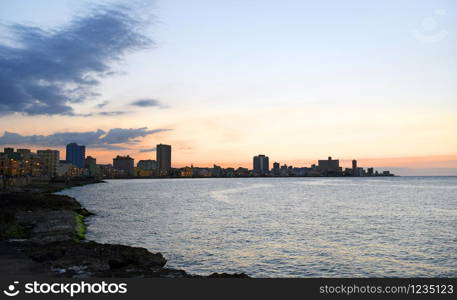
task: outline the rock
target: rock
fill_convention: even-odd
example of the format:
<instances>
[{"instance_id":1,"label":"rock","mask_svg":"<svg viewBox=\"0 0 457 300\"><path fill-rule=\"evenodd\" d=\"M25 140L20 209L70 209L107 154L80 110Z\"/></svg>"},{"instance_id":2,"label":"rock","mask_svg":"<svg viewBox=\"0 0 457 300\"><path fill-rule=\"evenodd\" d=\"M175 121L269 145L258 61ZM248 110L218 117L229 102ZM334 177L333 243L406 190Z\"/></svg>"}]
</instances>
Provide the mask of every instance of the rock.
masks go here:
<instances>
[{"instance_id":1,"label":"rock","mask_svg":"<svg viewBox=\"0 0 457 300\"><path fill-rule=\"evenodd\" d=\"M82 266L89 272L101 277L138 277L142 276L155 277L182 277L189 276L184 271L162 268L166 264L166 260L161 253L152 253L143 248L109 244L101 244L94 242L85 242L65 241L48 243L45 247L39 244L30 244L24 247L26 254L34 260L46 264L55 269L64 269L68 270L77 266Z\"/></svg>"},{"instance_id":2,"label":"rock","mask_svg":"<svg viewBox=\"0 0 457 300\"><path fill-rule=\"evenodd\" d=\"M91 216L95 214L91 212L90 212L85 208L81 208L79 209L75 209L75 212L85 217Z\"/></svg>"},{"instance_id":3,"label":"rock","mask_svg":"<svg viewBox=\"0 0 457 300\"><path fill-rule=\"evenodd\" d=\"M84 230L83 218L92 214L89 211L81 206L74 198L62 195L23 192L21 193L0 193L0 203L2 210L0 213L0 239L17 238L29 238L31 242L40 243L44 244L49 242L64 241L83 238ZM21 228L25 230L16 230Z\"/></svg>"},{"instance_id":4,"label":"rock","mask_svg":"<svg viewBox=\"0 0 457 300\"><path fill-rule=\"evenodd\" d=\"M64 264L97 265L102 269L116 269L132 265L140 265L148 267L162 267L166 264L166 260L161 253L151 253L143 248L109 244L101 244L94 242L82 242L67 241L61 242L48 243L46 247L35 246L30 247L30 256L35 259L41 261L46 260L46 257L53 256L54 259L53 264Z\"/></svg>"},{"instance_id":5,"label":"rock","mask_svg":"<svg viewBox=\"0 0 457 300\"><path fill-rule=\"evenodd\" d=\"M13 209L17 211L33 211L39 209L64 210L72 210L74 211L82 208L80 204L73 198L68 196L51 194L31 193L24 192L22 193L0 193L0 204L2 208L6 208Z\"/></svg>"},{"instance_id":6,"label":"rock","mask_svg":"<svg viewBox=\"0 0 457 300\"><path fill-rule=\"evenodd\" d=\"M153 277L172 278L200 278L203 276L191 275L182 270L165 268L166 260L161 253L152 253L143 248L109 244L102 244L94 242L87 242L65 241L63 242L55 242L44 245L40 244L21 243L24 252L35 261L47 265L60 276L69 277L134 278L149 278ZM208 278L249 278L249 276L243 273L236 274L218 273L213 273Z\"/></svg>"},{"instance_id":7,"label":"rock","mask_svg":"<svg viewBox=\"0 0 457 300\"><path fill-rule=\"evenodd\" d=\"M16 220L18 224L31 227L29 238L31 242L43 244L51 242L72 240L75 236L76 221L75 217L76 213L70 210L59 210L39 209L41 210L29 211L21 211L16 214Z\"/></svg>"},{"instance_id":8,"label":"rock","mask_svg":"<svg viewBox=\"0 0 457 300\"><path fill-rule=\"evenodd\" d=\"M226 273L212 273L212 274L207 277L210 278L249 278L251 277L244 273L236 273L232 274Z\"/></svg>"}]
</instances>

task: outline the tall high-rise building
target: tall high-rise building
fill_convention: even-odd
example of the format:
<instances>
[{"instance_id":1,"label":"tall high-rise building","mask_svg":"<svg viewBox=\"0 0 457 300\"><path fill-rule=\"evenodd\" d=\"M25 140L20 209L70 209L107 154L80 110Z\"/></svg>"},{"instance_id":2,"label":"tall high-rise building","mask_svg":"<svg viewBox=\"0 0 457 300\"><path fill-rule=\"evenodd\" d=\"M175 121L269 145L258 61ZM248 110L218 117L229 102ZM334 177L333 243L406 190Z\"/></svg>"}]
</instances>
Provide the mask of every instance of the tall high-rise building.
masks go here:
<instances>
[{"instance_id":1,"label":"tall high-rise building","mask_svg":"<svg viewBox=\"0 0 457 300\"><path fill-rule=\"evenodd\" d=\"M125 175L132 176L134 175L134 159L131 157L127 155L128 156L120 156L118 155L117 157L113 159L113 165L114 169L125 172Z\"/></svg>"},{"instance_id":2,"label":"tall high-rise building","mask_svg":"<svg viewBox=\"0 0 457 300\"><path fill-rule=\"evenodd\" d=\"M79 168L84 168L85 162L85 146L83 145L79 145L75 143L71 143L66 145L66 161L70 163Z\"/></svg>"},{"instance_id":3,"label":"tall high-rise building","mask_svg":"<svg viewBox=\"0 0 457 300\"><path fill-rule=\"evenodd\" d=\"M37 154L40 160L44 165L43 169L45 174L50 176L53 177L57 175L57 171L59 164L60 156L60 152L57 150L52 150L46 149L48 150L39 150L38 149Z\"/></svg>"},{"instance_id":4,"label":"tall high-rise building","mask_svg":"<svg viewBox=\"0 0 457 300\"><path fill-rule=\"evenodd\" d=\"M352 175L354 176L358 176L357 160L356 162L356 160L352 160Z\"/></svg>"},{"instance_id":5,"label":"tall high-rise building","mask_svg":"<svg viewBox=\"0 0 457 300\"><path fill-rule=\"evenodd\" d=\"M258 174L262 175L266 174L269 170L269 159L267 156L258 154L260 155L256 156L254 156L253 159L253 168L254 172L258 173Z\"/></svg>"},{"instance_id":6,"label":"tall high-rise building","mask_svg":"<svg viewBox=\"0 0 457 300\"><path fill-rule=\"evenodd\" d=\"M158 165L159 176L166 176L170 175L171 169L171 145L159 144L156 148L156 158Z\"/></svg>"}]
</instances>

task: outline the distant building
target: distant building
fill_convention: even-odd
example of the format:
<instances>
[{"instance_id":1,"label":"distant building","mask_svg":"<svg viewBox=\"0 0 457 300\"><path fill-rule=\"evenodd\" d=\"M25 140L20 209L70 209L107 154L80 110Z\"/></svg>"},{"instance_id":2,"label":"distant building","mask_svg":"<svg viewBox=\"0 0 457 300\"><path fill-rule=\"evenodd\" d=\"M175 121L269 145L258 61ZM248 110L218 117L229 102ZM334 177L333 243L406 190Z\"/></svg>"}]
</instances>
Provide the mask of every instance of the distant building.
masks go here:
<instances>
[{"instance_id":1,"label":"distant building","mask_svg":"<svg viewBox=\"0 0 457 300\"><path fill-rule=\"evenodd\" d=\"M313 175L313 170L311 168L305 167L293 167L292 172L292 176L304 177L305 176L311 176L312 173Z\"/></svg>"},{"instance_id":2,"label":"distant building","mask_svg":"<svg viewBox=\"0 0 457 300\"><path fill-rule=\"evenodd\" d=\"M57 174L60 178L60 176L71 177L76 177L81 176L83 175L83 171L82 169L77 167L73 164L72 163L65 160L59 160L59 165L57 169Z\"/></svg>"},{"instance_id":3,"label":"distant building","mask_svg":"<svg viewBox=\"0 0 457 300\"><path fill-rule=\"evenodd\" d=\"M223 175L223 169L219 166L214 164L212 169L211 171L211 175L214 177L222 177Z\"/></svg>"},{"instance_id":4,"label":"distant building","mask_svg":"<svg viewBox=\"0 0 457 300\"><path fill-rule=\"evenodd\" d=\"M101 176L105 178L111 178L115 177L116 173L116 171L112 165L110 164L97 164L97 167L99 171Z\"/></svg>"},{"instance_id":5,"label":"distant building","mask_svg":"<svg viewBox=\"0 0 457 300\"><path fill-rule=\"evenodd\" d=\"M352 160L352 176L359 176L358 173L357 166L357 162L356 160Z\"/></svg>"},{"instance_id":6,"label":"distant building","mask_svg":"<svg viewBox=\"0 0 457 300\"><path fill-rule=\"evenodd\" d=\"M212 172L213 171L209 168L206 168L192 167L192 177L207 177L211 176Z\"/></svg>"},{"instance_id":7,"label":"distant building","mask_svg":"<svg viewBox=\"0 0 457 300\"><path fill-rule=\"evenodd\" d=\"M9 166L9 160L6 154L0 153L0 177L4 176L2 175L7 175L8 170Z\"/></svg>"},{"instance_id":8,"label":"distant building","mask_svg":"<svg viewBox=\"0 0 457 300\"><path fill-rule=\"evenodd\" d=\"M92 177L94 177L98 175L98 168L96 162L96 158L95 158L91 156L87 156L85 159L85 163L84 167L88 170L88 175Z\"/></svg>"},{"instance_id":9,"label":"distant building","mask_svg":"<svg viewBox=\"0 0 457 300\"><path fill-rule=\"evenodd\" d=\"M118 155L117 157L113 159L113 166L115 170L122 171L121 173L120 171L120 175L129 176L133 176L134 174L134 159L131 157L127 155L128 156L120 156Z\"/></svg>"},{"instance_id":10,"label":"distant building","mask_svg":"<svg viewBox=\"0 0 457 300\"><path fill-rule=\"evenodd\" d=\"M171 145L159 144L156 148L156 154L158 166L159 176L168 176L170 175L171 167Z\"/></svg>"},{"instance_id":11,"label":"distant building","mask_svg":"<svg viewBox=\"0 0 457 300\"><path fill-rule=\"evenodd\" d=\"M153 171L157 170L158 166L158 165L156 160L141 160L137 163L137 167L142 170L149 171Z\"/></svg>"},{"instance_id":12,"label":"distant building","mask_svg":"<svg viewBox=\"0 0 457 300\"><path fill-rule=\"evenodd\" d=\"M57 176L68 176L70 172L70 169L75 167L72 163L68 162L65 160L59 160L59 164L57 168Z\"/></svg>"},{"instance_id":13,"label":"distant building","mask_svg":"<svg viewBox=\"0 0 457 300\"><path fill-rule=\"evenodd\" d=\"M137 177L150 177L157 176L158 170L157 172L158 166L157 161L155 160L141 160L137 163L137 167L135 169L135 173Z\"/></svg>"},{"instance_id":14,"label":"distant building","mask_svg":"<svg viewBox=\"0 0 457 300\"><path fill-rule=\"evenodd\" d=\"M353 176L358 176L356 177L365 176L365 170L363 168L359 167L356 168L352 170L353 174Z\"/></svg>"},{"instance_id":15,"label":"distant building","mask_svg":"<svg viewBox=\"0 0 457 300\"><path fill-rule=\"evenodd\" d=\"M85 162L85 146L83 145L79 145L75 143L71 143L66 145L66 161L73 164L75 166L79 168L84 168Z\"/></svg>"},{"instance_id":16,"label":"distant building","mask_svg":"<svg viewBox=\"0 0 457 300\"><path fill-rule=\"evenodd\" d=\"M327 176L336 176L341 175L342 171L342 169L339 165L339 160L333 160L332 157L328 157L328 160L318 160L318 168L322 175Z\"/></svg>"},{"instance_id":17,"label":"distant building","mask_svg":"<svg viewBox=\"0 0 457 300\"><path fill-rule=\"evenodd\" d=\"M1 162L0 171L0 175L15 176L40 176L44 174L44 170L42 170L44 166L41 160L36 153L32 153L30 149L17 149L16 153L13 148L5 148L6 153L0 153Z\"/></svg>"},{"instance_id":18,"label":"distant building","mask_svg":"<svg viewBox=\"0 0 457 300\"><path fill-rule=\"evenodd\" d=\"M253 171L258 174L263 175L265 175L269 170L269 159L267 156L258 154L260 155L256 156L254 156L253 159Z\"/></svg>"},{"instance_id":19,"label":"distant building","mask_svg":"<svg viewBox=\"0 0 457 300\"><path fill-rule=\"evenodd\" d=\"M43 168L45 175L47 175L53 177L57 175L57 172L59 164L60 156L60 152L57 150L52 150L48 149L46 150L39 150L38 149L37 154L40 160L44 165Z\"/></svg>"},{"instance_id":20,"label":"distant building","mask_svg":"<svg viewBox=\"0 0 457 300\"><path fill-rule=\"evenodd\" d=\"M16 152L22 156L22 159L30 159L32 157L32 153L30 149L17 149Z\"/></svg>"},{"instance_id":21,"label":"distant building","mask_svg":"<svg viewBox=\"0 0 457 300\"><path fill-rule=\"evenodd\" d=\"M14 148L4 148L4 154L6 154L10 160L11 159L12 159L17 161L22 159L22 155L19 153L14 151Z\"/></svg>"},{"instance_id":22,"label":"distant building","mask_svg":"<svg viewBox=\"0 0 457 300\"><path fill-rule=\"evenodd\" d=\"M184 177L192 177L193 175L193 167L189 167L187 166L183 168L181 168L181 176Z\"/></svg>"},{"instance_id":23,"label":"distant building","mask_svg":"<svg viewBox=\"0 0 457 300\"><path fill-rule=\"evenodd\" d=\"M14 154L14 148L12 148L6 147L8 148L4 148L4 154L5 154L9 155Z\"/></svg>"},{"instance_id":24,"label":"distant building","mask_svg":"<svg viewBox=\"0 0 457 300\"><path fill-rule=\"evenodd\" d=\"M280 164L278 162L274 162L273 164L273 168L272 171L274 176L279 176L280 174Z\"/></svg>"},{"instance_id":25,"label":"distant building","mask_svg":"<svg viewBox=\"0 0 457 300\"><path fill-rule=\"evenodd\" d=\"M289 167L285 164L281 166L280 171L280 176L287 176L291 175L289 173Z\"/></svg>"},{"instance_id":26,"label":"distant building","mask_svg":"<svg viewBox=\"0 0 457 300\"><path fill-rule=\"evenodd\" d=\"M240 177L248 177L249 175L249 170L246 168L239 167L235 172L235 176Z\"/></svg>"},{"instance_id":27,"label":"distant building","mask_svg":"<svg viewBox=\"0 0 457 300\"><path fill-rule=\"evenodd\" d=\"M96 165L96 158L95 158L91 156L87 156L85 160L85 166L86 168L91 165Z\"/></svg>"},{"instance_id":28,"label":"distant building","mask_svg":"<svg viewBox=\"0 0 457 300\"><path fill-rule=\"evenodd\" d=\"M225 176L228 177L234 177L235 173L235 169L231 167L227 168L225 170Z\"/></svg>"},{"instance_id":29,"label":"distant building","mask_svg":"<svg viewBox=\"0 0 457 300\"><path fill-rule=\"evenodd\" d=\"M7 175L8 175L10 163L10 159L8 157L5 153L0 153L0 176Z\"/></svg>"}]
</instances>

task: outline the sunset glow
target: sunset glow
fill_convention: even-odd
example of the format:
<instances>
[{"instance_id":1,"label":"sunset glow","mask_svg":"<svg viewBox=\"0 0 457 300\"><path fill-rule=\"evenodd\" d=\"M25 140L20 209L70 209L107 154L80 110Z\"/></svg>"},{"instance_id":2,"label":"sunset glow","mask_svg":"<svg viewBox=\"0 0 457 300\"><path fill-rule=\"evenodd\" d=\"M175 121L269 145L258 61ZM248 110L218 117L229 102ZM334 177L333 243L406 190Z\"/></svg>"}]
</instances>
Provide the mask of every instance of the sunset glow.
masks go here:
<instances>
[{"instance_id":1,"label":"sunset glow","mask_svg":"<svg viewBox=\"0 0 457 300\"><path fill-rule=\"evenodd\" d=\"M99 60L102 70L110 75L97 74L97 70L77 70L71 76L80 76L80 72L94 73L97 83L83 84L85 94L78 99L51 100L62 105L52 112L33 111L31 105L2 97L0 104L0 144L5 147L52 148L64 152L64 145L47 145L35 139L33 143L26 137L34 135L46 136L60 133L108 131L112 129L140 129L155 132L127 137L119 143L112 142L102 145L86 143L88 154L96 157L99 163L110 163L117 154L130 155L137 160L155 157L154 146L159 143L173 144L172 166L180 167L192 164L202 166L251 166L254 154L266 153L272 161L300 166L306 166L330 155L341 160L344 167L354 158L366 167L394 168L399 175L457 175L457 79L456 38L449 30L457 27L455 13L457 7L453 1L424 2L378 3L377 10L358 2L336 4L333 12L318 4L292 1L280 6L274 2L236 2L216 5L204 0L191 4L184 1L158 1L153 5L139 6L143 13L137 24L119 23L119 30L138 35L133 45L119 43L111 54L102 51L91 59ZM20 46L34 56L32 48L40 41L23 40L27 29L14 27L18 24L32 25L44 29L42 39L57 40L85 25L92 18L104 23L109 21L97 16L88 2L66 0L55 6L55 1L45 1L17 10L20 1L3 4L0 16L9 25L1 27L0 38L5 55L18 55ZM441 39L430 41L417 35L417 31L432 35L433 28L422 28L423 17L435 17L435 31L445 30L448 34ZM41 70L32 79L50 83L57 79ZM359 11L360 18L348 19L352 10ZM21 135L15 140L7 139L5 132ZM73 78L57 84L77 85ZM271 17L285 16L272 25ZM47 4L53 7L53 17L49 15ZM61 50L42 46L55 54ZM85 60L83 53L72 59ZM327 18L315 18L316 11ZM435 15L438 8L447 13ZM134 10L125 13L139 13Z\"/></svg>"}]
</instances>

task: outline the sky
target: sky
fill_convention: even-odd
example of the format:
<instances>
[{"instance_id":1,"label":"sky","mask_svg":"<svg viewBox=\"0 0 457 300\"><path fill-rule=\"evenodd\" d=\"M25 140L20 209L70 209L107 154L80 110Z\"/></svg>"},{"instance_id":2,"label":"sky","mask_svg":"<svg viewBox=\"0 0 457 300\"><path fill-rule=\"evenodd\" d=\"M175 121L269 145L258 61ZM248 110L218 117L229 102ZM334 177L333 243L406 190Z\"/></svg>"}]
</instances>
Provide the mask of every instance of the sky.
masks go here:
<instances>
[{"instance_id":1,"label":"sky","mask_svg":"<svg viewBox=\"0 0 457 300\"><path fill-rule=\"evenodd\" d=\"M133 156L135 160L155 158L155 144L164 143L173 145L173 166L198 166L251 167L253 155L266 154L273 161L305 167L329 156L340 159L343 167L349 167L351 159L357 159L360 166L391 170L400 175L457 175L457 1L396 1L207 1L199 0L113 1L49 0L2 0L0 18L0 146L39 149L59 149L63 160L65 144L73 141L87 145L87 154L94 156L99 163L110 163L117 154Z\"/></svg>"}]
</instances>

